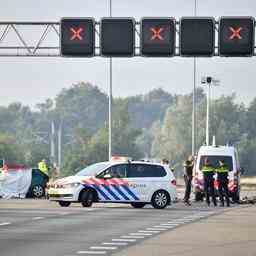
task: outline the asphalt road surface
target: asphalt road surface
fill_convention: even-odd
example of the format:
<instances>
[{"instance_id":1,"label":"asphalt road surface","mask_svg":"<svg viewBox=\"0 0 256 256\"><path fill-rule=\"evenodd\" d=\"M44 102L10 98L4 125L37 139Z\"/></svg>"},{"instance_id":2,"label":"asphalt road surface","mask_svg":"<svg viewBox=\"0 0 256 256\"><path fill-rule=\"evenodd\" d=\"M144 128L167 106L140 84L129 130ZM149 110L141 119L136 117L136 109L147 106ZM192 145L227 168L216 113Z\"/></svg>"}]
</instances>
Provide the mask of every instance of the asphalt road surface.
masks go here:
<instances>
[{"instance_id":1,"label":"asphalt road surface","mask_svg":"<svg viewBox=\"0 0 256 256\"><path fill-rule=\"evenodd\" d=\"M96 204L91 208L82 208L79 203L68 208L61 208L56 203L45 200L0 200L0 256L44 256L48 255L53 256L94 255L114 255L112 254L124 255L134 248L140 247L141 250L139 255L159 255L147 252L143 253L144 244L153 239L159 239L163 235L171 233L175 234L178 230L187 226L196 236L197 230L193 229L193 225L195 224L222 214L228 211L238 211L246 206L232 205L229 209L220 207L208 207L203 203L195 203L190 207L183 205L183 203L176 203L163 210L159 210L153 209L150 205L142 209L134 209L130 205L110 204ZM130 255L136 255L133 251Z\"/></svg>"}]
</instances>

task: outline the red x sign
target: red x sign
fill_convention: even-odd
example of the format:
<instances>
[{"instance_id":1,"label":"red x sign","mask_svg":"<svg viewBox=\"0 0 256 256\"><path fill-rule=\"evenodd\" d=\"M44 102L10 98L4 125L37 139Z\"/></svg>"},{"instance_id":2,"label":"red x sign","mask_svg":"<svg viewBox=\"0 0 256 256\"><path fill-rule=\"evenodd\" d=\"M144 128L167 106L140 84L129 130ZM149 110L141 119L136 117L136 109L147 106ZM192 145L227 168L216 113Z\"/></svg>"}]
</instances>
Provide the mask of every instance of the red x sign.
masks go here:
<instances>
[{"instance_id":1,"label":"red x sign","mask_svg":"<svg viewBox=\"0 0 256 256\"><path fill-rule=\"evenodd\" d=\"M164 40L164 39L161 34L161 31L162 33L164 29L162 28L156 28L152 27L151 29L150 27L150 30L153 34L150 40Z\"/></svg>"},{"instance_id":2,"label":"red x sign","mask_svg":"<svg viewBox=\"0 0 256 256\"><path fill-rule=\"evenodd\" d=\"M72 37L71 35L70 40L77 40L81 41L83 39L81 35L81 33L83 30L83 28L81 27L76 29L71 27L70 30L71 34L72 32Z\"/></svg>"},{"instance_id":3,"label":"red x sign","mask_svg":"<svg viewBox=\"0 0 256 256\"><path fill-rule=\"evenodd\" d=\"M232 27L229 27L229 28L232 33L230 37L228 38L231 40L236 39L234 38L241 39L243 38L241 36L240 33L242 29L242 27L240 27L236 29Z\"/></svg>"}]
</instances>

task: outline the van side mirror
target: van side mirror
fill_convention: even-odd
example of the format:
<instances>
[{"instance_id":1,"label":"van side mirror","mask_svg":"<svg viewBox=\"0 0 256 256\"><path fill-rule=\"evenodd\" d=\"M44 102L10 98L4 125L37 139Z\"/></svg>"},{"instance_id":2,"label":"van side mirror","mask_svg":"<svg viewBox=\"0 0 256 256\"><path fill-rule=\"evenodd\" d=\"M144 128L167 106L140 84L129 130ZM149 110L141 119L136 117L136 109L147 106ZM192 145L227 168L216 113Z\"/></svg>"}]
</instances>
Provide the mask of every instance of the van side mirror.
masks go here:
<instances>
[{"instance_id":1,"label":"van side mirror","mask_svg":"<svg viewBox=\"0 0 256 256\"><path fill-rule=\"evenodd\" d=\"M105 179L111 179L113 177L109 174L110 173L106 174L102 177Z\"/></svg>"},{"instance_id":2,"label":"van side mirror","mask_svg":"<svg viewBox=\"0 0 256 256\"><path fill-rule=\"evenodd\" d=\"M245 172L246 172L244 168L242 167L240 167L240 170L239 170L242 176Z\"/></svg>"}]
</instances>

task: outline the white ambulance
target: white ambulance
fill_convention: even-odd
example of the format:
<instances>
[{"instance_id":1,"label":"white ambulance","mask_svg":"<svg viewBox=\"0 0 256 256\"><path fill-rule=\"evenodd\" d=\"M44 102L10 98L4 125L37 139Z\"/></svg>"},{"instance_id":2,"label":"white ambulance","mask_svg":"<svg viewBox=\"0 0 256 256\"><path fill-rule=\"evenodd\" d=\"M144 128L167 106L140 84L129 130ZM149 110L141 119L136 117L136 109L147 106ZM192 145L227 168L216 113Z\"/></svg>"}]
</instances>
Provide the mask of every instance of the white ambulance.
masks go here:
<instances>
[{"instance_id":1,"label":"white ambulance","mask_svg":"<svg viewBox=\"0 0 256 256\"><path fill-rule=\"evenodd\" d=\"M240 197L240 175L241 171L238 157L238 153L235 147L231 146L201 146L198 153L196 160L194 171L193 185L195 194L196 201L202 200L204 195L204 181L203 177L202 168L204 163L204 159L207 157L210 161L211 165L217 168L219 160L223 160L229 168L229 175L228 173L229 182L228 187L230 195L234 201L239 201ZM216 192L218 188L217 174L214 175L215 179L214 184Z\"/></svg>"},{"instance_id":2,"label":"white ambulance","mask_svg":"<svg viewBox=\"0 0 256 256\"><path fill-rule=\"evenodd\" d=\"M102 202L129 203L135 208L142 208L147 204L151 204L154 208L163 209L177 198L176 189L176 181L174 176L168 166L157 163L152 163L140 161L123 161L116 159L115 161L103 162L90 165L79 172L76 175L57 180L52 185L48 192L49 199L52 201L57 201L61 207L68 207L71 203L76 202L80 203L85 207L90 207L93 202Z\"/></svg>"}]
</instances>

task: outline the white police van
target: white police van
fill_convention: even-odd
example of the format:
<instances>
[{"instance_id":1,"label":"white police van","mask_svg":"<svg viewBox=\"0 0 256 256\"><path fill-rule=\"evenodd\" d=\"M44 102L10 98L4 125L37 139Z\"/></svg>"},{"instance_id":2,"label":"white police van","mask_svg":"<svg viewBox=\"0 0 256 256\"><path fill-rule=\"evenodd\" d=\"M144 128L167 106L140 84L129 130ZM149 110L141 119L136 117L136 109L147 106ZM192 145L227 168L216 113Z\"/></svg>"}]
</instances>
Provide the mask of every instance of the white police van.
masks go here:
<instances>
[{"instance_id":1,"label":"white police van","mask_svg":"<svg viewBox=\"0 0 256 256\"><path fill-rule=\"evenodd\" d=\"M242 169L239 163L238 152L234 146L218 146L212 145L214 146L201 146L198 152L197 158L195 163L193 183L196 201L202 200L204 195L204 181L203 177L202 168L204 164L205 158L209 158L208 159L213 167L217 168L219 164L219 159L225 162L229 169L228 177L229 181L228 185L229 193L230 197L232 197L233 201L237 202L240 198L240 176ZM218 192L218 187L217 174L213 177L215 178L214 183L215 191Z\"/></svg>"},{"instance_id":2,"label":"white police van","mask_svg":"<svg viewBox=\"0 0 256 256\"><path fill-rule=\"evenodd\" d=\"M147 204L151 204L155 208L160 209L164 208L177 198L176 191L176 181L174 176L168 166L157 163L152 163L140 161L112 161L108 162L102 162L90 165L73 176L71 176L57 180L52 184L48 191L48 196L51 201L57 201L61 207L67 207L74 202L80 202L85 207L90 207L94 202L129 203L135 208L142 208Z\"/></svg>"}]
</instances>

